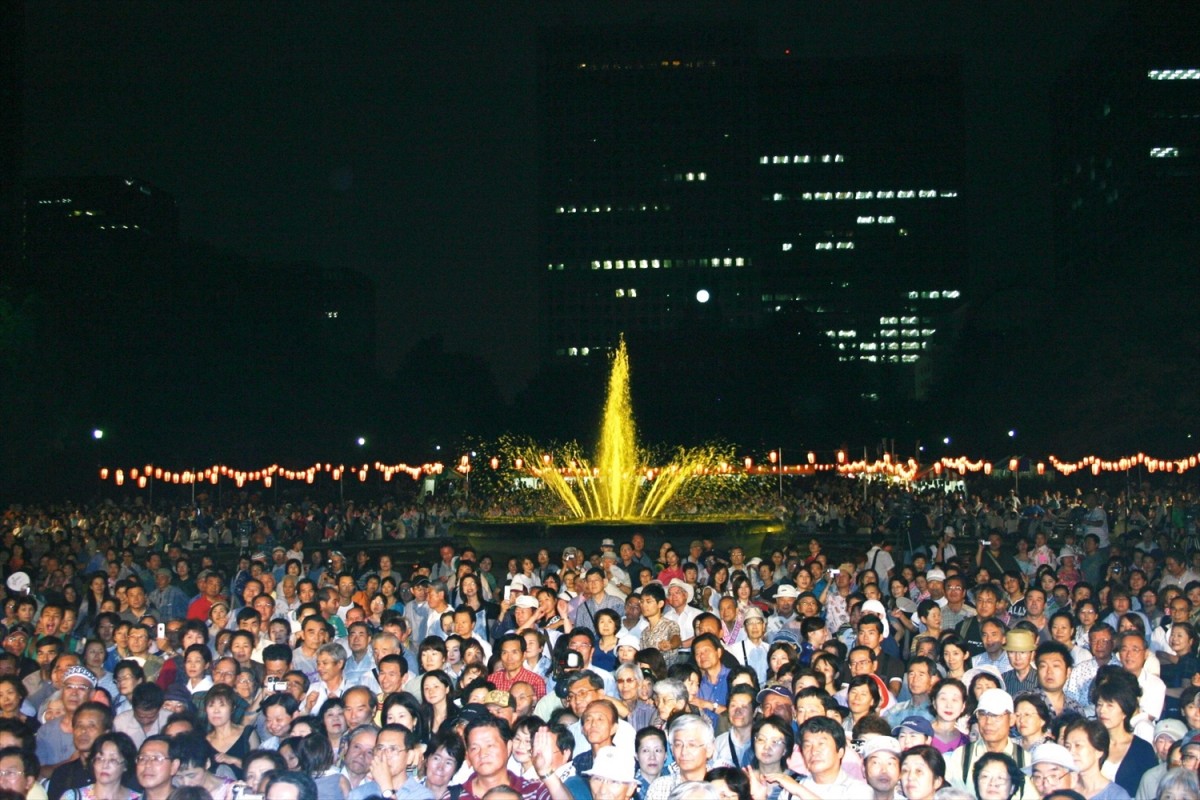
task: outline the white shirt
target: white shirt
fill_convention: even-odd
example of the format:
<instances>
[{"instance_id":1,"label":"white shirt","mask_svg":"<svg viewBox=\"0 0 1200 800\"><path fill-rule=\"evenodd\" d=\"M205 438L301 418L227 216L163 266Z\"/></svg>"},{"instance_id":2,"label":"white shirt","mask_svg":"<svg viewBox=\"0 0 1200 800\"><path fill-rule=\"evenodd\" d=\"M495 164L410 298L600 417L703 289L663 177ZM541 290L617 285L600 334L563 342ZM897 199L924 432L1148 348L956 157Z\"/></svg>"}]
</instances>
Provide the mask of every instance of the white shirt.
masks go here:
<instances>
[{"instance_id":1,"label":"white shirt","mask_svg":"<svg viewBox=\"0 0 1200 800\"><path fill-rule=\"evenodd\" d=\"M1138 682L1142 689L1142 695L1139 701L1139 708L1153 720L1158 720L1162 713L1165 702L1166 690L1165 683L1150 671L1148 665L1145 665L1138 677Z\"/></svg>"},{"instance_id":2,"label":"white shirt","mask_svg":"<svg viewBox=\"0 0 1200 800\"><path fill-rule=\"evenodd\" d=\"M695 637L694 626L694 620L703 612L689 605L685 605L679 613L673 608L668 608L664 615L666 618L671 619L677 623L680 629L681 634L681 638L684 642Z\"/></svg>"},{"instance_id":3,"label":"white shirt","mask_svg":"<svg viewBox=\"0 0 1200 800\"><path fill-rule=\"evenodd\" d=\"M873 796L873 790L866 782L852 778L844 772L839 772L838 778L831 784L822 784L816 783L812 776L807 776L799 781L800 785L822 798L830 800L845 800L849 798L869 798Z\"/></svg>"}]
</instances>

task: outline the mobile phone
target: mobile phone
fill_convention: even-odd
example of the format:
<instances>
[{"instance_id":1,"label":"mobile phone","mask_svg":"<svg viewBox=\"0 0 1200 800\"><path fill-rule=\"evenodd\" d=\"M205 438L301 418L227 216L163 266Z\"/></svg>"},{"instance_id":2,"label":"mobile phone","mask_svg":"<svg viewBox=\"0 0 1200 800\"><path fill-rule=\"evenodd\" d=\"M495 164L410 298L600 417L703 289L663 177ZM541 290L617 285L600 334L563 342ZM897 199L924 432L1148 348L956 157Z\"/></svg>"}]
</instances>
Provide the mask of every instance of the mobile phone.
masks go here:
<instances>
[{"instance_id":1,"label":"mobile phone","mask_svg":"<svg viewBox=\"0 0 1200 800\"><path fill-rule=\"evenodd\" d=\"M287 691L288 687L288 684L286 680L281 678L268 678L265 682L265 688L267 692L276 693Z\"/></svg>"},{"instance_id":2,"label":"mobile phone","mask_svg":"<svg viewBox=\"0 0 1200 800\"><path fill-rule=\"evenodd\" d=\"M162 639L166 638L166 627L164 623L159 623L157 626L157 638Z\"/></svg>"}]
</instances>

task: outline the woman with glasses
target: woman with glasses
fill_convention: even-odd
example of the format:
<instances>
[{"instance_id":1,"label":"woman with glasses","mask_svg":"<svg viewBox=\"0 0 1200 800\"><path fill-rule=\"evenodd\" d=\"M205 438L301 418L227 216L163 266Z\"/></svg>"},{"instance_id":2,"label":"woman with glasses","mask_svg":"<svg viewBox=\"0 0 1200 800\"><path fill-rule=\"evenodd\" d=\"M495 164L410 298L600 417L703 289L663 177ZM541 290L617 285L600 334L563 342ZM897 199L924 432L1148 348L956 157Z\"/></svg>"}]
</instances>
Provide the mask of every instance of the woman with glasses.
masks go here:
<instances>
[{"instance_id":1,"label":"woman with glasses","mask_svg":"<svg viewBox=\"0 0 1200 800\"><path fill-rule=\"evenodd\" d=\"M972 770L975 794L979 800L1012 800L1025 784L1025 775L1012 758L1006 754L989 752L979 758Z\"/></svg>"},{"instance_id":2,"label":"woman with glasses","mask_svg":"<svg viewBox=\"0 0 1200 800\"><path fill-rule=\"evenodd\" d=\"M769 717L760 720L753 725L751 734L754 756L751 764L768 783L767 800L776 800L782 790L778 780L780 775L789 776L787 762L794 748L794 736L791 724L780 717Z\"/></svg>"},{"instance_id":3,"label":"woman with glasses","mask_svg":"<svg viewBox=\"0 0 1200 800\"><path fill-rule=\"evenodd\" d=\"M92 747L90 761L93 782L81 788L67 791L61 796L66 800L138 800L140 787L135 775L137 750L130 738L125 733L108 733L98 738Z\"/></svg>"}]
</instances>

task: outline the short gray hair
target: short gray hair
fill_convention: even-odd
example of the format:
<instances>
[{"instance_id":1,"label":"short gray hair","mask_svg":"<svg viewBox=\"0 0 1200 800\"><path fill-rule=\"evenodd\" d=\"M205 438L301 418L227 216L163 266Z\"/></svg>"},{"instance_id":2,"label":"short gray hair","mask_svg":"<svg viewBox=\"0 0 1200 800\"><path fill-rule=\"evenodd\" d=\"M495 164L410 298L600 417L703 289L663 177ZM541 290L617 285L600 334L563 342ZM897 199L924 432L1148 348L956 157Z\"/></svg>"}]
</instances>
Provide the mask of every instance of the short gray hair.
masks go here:
<instances>
[{"instance_id":1,"label":"short gray hair","mask_svg":"<svg viewBox=\"0 0 1200 800\"><path fill-rule=\"evenodd\" d=\"M686 702L689 698L688 690L684 683L678 679L666 678L654 683L652 690L653 695L667 697L676 701L681 701Z\"/></svg>"},{"instance_id":2,"label":"short gray hair","mask_svg":"<svg viewBox=\"0 0 1200 800\"><path fill-rule=\"evenodd\" d=\"M688 728L698 728L702 730L706 745L711 746L715 738L714 730L708 719L696 714L679 714L670 724L668 730L668 740L672 739L676 733Z\"/></svg>"}]
</instances>

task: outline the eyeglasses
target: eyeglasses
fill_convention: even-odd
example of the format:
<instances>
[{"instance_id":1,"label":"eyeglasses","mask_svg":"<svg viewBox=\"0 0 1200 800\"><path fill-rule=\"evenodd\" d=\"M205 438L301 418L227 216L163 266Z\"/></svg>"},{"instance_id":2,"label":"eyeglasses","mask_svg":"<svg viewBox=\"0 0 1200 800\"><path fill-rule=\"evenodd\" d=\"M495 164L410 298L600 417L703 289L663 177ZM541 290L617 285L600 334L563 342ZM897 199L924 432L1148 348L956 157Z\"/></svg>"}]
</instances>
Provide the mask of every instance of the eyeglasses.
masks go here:
<instances>
[{"instance_id":1,"label":"eyeglasses","mask_svg":"<svg viewBox=\"0 0 1200 800\"><path fill-rule=\"evenodd\" d=\"M170 760L168 756L154 755L139 755L136 759L136 763L140 765L151 765L161 763Z\"/></svg>"},{"instance_id":2,"label":"eyeglasses","mask_svg":"<svg viewBox=\"0 0 1200 800\"><path fill-rule=\"evenodd\" d=\"M374 749L375 753L388 756L398 754L407 751L407 748L394 745L377 745Z\"/></svg>"},{"instance_id":3,"label":"eyeglasses","mask_svg":"<svg viewBox=\"0 0 1200 800\"><path fill-rule=\"evenodd\" d=\"M762 745L765 747L773 747L785 745L785 740L781 738L770 738L762 736L755 737L755 743Z\"/></svg>"},{"instance_id":4,"label":"eyeglasses","mask_svg":"<svg viewBox=\"0 0 1200 800\"><path fill-rule=\"evenodd\" d=\"M93 759L93 763L103 766L124 766L124 760L118 757L99 756Z\"/></svg>"},{"instance_id":5,"label":"eyeglasses","mask_svg":"<svg viewBox=\"0 0 1200 800\"><path fill-rule=\"evenodd\" d=\"M16 778L24 778L24 772L19 770L0 769L0 780Z\"/></svg>"}]
</instances>

